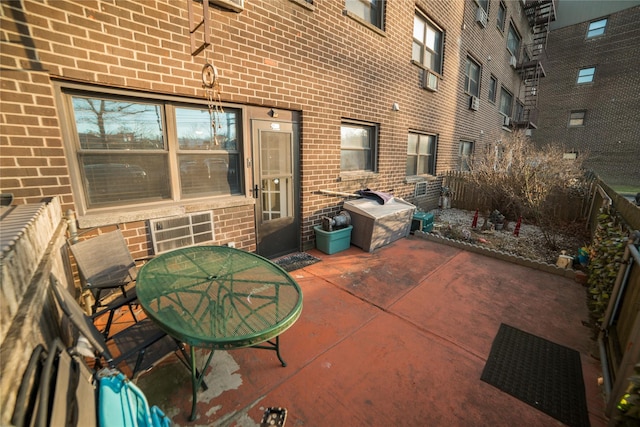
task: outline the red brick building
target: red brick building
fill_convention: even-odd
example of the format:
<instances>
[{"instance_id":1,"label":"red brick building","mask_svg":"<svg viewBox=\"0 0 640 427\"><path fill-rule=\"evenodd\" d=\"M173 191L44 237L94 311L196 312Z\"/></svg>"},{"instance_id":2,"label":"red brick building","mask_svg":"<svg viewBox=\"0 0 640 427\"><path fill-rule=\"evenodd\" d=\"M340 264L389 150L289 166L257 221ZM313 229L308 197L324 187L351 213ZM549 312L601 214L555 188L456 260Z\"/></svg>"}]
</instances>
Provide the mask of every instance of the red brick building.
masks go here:
<instances>
[{"instance_id":1,"label":"red brick building","mask_svg":"<svg viewBox=\"0 0 640 427\"><path fill-rule=\"evenodd\" d=\"M278 0L211 0L203 4L193 0L93 1L22 1L2 2L1 140L1 192L12 193L18 205L59 195L65 210L73 210L80 228L120 226L134 254L141 255L199 242L227 243L271 257L313 246L313 228L323 216L337 213L344 198L326 192L348 193L365 188L390 192L426 210L437 206L444 171L465 169L465 156L512 131L513 122L529 125L531 82L515 66L537 61L526 49L547 26L539 26L540 11L546 10L547 22L553 18L553 1L491 0L438 1Z\"/></svg>"},{"instance_id":2,"label":"red brick building","mask_svg":"<svg viewBox=\"0 0 640 427\"><path fill-rule=\"evenodd\" d=\"M539 129L533 133L535 140L540 143L563 143L568 156L586 155L585 165L596 172L607 184L615 186L640 186L640 126L639 122L640 76L638 72L640 45L640 1L613 2L565 2L566 13L559 16L576 17L566 21L560 19L550 33L548 41L548 61L544 67L549 76L541 81L540 114Z\"/></svg>"}]
</instances>

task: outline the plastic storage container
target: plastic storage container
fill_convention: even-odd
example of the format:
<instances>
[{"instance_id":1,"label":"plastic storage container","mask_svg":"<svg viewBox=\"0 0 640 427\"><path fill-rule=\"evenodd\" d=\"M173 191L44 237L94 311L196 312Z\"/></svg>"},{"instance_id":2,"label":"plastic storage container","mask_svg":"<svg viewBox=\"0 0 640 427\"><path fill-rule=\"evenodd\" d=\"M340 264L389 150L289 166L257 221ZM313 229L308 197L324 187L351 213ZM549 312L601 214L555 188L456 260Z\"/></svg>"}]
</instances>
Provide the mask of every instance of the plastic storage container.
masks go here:
<instances>
[{"instance_id":1,"label":"plastic storage container","mask_svg":"<svg viewBox=\"0 0 640 427\"><path fill-rule=\"evenodd\" d=\"M316 248L325 253L330 255L347 249L350 247L351 237L353 226L349 225L348 227L339 230L327 231L323 230L321 226L314 226Z\"/></svg>"},{"instance_id":2,"label":"plastic storage container","mask_svg":"<svg viewBox=\"0 0 640 427\"><path fill-rule=\"evenodd\" d=\"M377 248L409 235L413 214L416 208L414 205L400 199L394 198L383 205L372 199L363 198L344 202L344 209L350 212L353 229L351 236L351 243L369 252Z\"/></svg>"},{"instance_id":3,"label":"plastic storage container","mask_svg":"<svg viewBox=\"0 0 640 427\"><path fill-rule=\"evenodd\" d=\"M415 212L412 217L411 232L418 230L426 233L432 231L434 222L434 214L427 212Z\"/></svg>"}]
</instances>

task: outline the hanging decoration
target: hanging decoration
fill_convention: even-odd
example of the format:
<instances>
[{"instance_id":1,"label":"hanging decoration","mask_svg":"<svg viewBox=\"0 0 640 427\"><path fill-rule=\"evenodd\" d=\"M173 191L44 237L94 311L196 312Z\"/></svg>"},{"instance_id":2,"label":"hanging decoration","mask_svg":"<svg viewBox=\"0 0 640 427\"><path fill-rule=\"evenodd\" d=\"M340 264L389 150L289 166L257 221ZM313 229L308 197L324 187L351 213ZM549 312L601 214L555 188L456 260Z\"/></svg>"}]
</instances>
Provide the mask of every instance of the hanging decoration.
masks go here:
<instances>
[{"instance_id":1,"label":"hanging decoration","mask_svg":"<svg viewBox=\"0 0 640 427\"><path fill-rule=\"evenodd\" d=\"M218 132L222 127L221 123L224 115L224 111L221 100L221 88L217 67L208 62L203 66L202 73L202 80L203 86L207 100L212 130L212 137L214 145L220 145L217 136Z\"/></svg>"}]
</instances>

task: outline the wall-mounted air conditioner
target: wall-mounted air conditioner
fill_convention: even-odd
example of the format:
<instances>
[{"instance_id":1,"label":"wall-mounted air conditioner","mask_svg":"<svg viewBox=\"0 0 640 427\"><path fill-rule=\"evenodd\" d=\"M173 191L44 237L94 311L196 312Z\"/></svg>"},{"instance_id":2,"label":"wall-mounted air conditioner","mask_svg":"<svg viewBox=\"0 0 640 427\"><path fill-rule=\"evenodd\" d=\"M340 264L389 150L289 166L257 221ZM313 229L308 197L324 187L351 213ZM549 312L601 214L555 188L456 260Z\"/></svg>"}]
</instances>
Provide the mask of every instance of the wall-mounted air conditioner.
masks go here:
<instances>
[{"instance_id":1,"label":"wall-mounted air conditioner","mask_svg":"<svg viewBox=\"0 0 640 427\"><path fill-rule=\"evenodd\" d=\"M427 194L427 186L428 182L424 181L420 182L417 182L415 186L414 196L416 197L423 196Z\"/></svg>"},{"instance_id":2,"label":"wall-mounted air conditioner","mask_svg":"<svg viewBox=\"0 0 640 427\"><path fill-rule=\"evenodd\" d=\"M478 111L479 107L479 98L475 96L471 96L470 99L469 109L476 111Z\"/></svg>"},{"instance_id":3,"label":"wall-mounted air conditioner","mask_svg":"<svg viewBox=\"0 0 640 427\"><path fill-rule=\"evenodd\" d=\"M423 88L432 91L437 91L438 87L438 76L434 73L429 70L424 70L423 75Z\"/></svg>"},{"instance_id":4,"label":"wall-mounted air conditioner","mask_svg":"<svg viewBox=\"0 0 640 427\"><path fill-rule=\"evenodd\" d=\"M481 7L478 7L478 8L476 12L476 22L477 22L484 28L486 27L488 19L488 15L486 11Z\"/></svg>"},{"instance_id":5,"label":"wall-mounted air conditioner","mask_svg":"<svg viewBox=\"0 0 640 427\"><path fill-rule=\"evenodd\" d=\"M244 9L244 0L209 0L209 4L218 6L236 12L242 12Z\"/></svg>"},{"instance_id":6,"label":"wall-mounted air conditioner","mask_svg":"<svg viewBox=\"0 0 640 427\"><path fill-rule=\"evenodd\" d=\"M515 56L513 54L510 58L509 63L513 68L516 68L517 66L517 60Z\"/></svg>"},{"instance_id":7,"label":"wall-mounted air conditioner","mask_svg":"<svg viewBox=\"0 0 640 427\"><path fill-rule=\"evenodd\" d=\"M511 125L511 121L510 117L506 116L504 116L503 119L503 126L505 127L509 127Z\"/></svg>"},{"instance_id":8,"label":"wall-mounted air conditioner","mask_svg":"<svg viewBox=\"0 0 640 427\"><path fill-rule=\"evenodd\" d=\"M206 211L204 212L193 213L180 216L150 220L149 223L154 250L154 254L160 254L165 252L183 247L206 243L212 243L214 240L214 229L212 212Z\"/></svg>"}]
</instances>

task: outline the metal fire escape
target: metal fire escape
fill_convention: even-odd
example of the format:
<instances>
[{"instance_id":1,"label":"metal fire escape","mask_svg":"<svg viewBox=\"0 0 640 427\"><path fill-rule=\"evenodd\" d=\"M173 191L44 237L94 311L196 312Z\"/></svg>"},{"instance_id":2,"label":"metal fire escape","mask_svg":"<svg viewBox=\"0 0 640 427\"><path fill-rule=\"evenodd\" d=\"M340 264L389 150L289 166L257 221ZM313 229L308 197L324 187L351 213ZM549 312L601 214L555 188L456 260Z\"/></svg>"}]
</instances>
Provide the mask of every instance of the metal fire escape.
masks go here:
<instances>
[{"instance_id":1,"label":"metal fire escape","mask_svg":"<svg viewBox=\"0 0 640 427\"><path fill-rule=\"evenodd\" d=\"M546 75L542 64L546 56L546 48L550 25L556 18L556 0L526 0L524 8L529 24L533 32L532 43L524 46L520 56L521 62L517 67L524 84L523 108L520 116L515 118L515 126L528 129L537 129L538 107L538 99L540 79Z\"/></svg>"}]
</instances>

